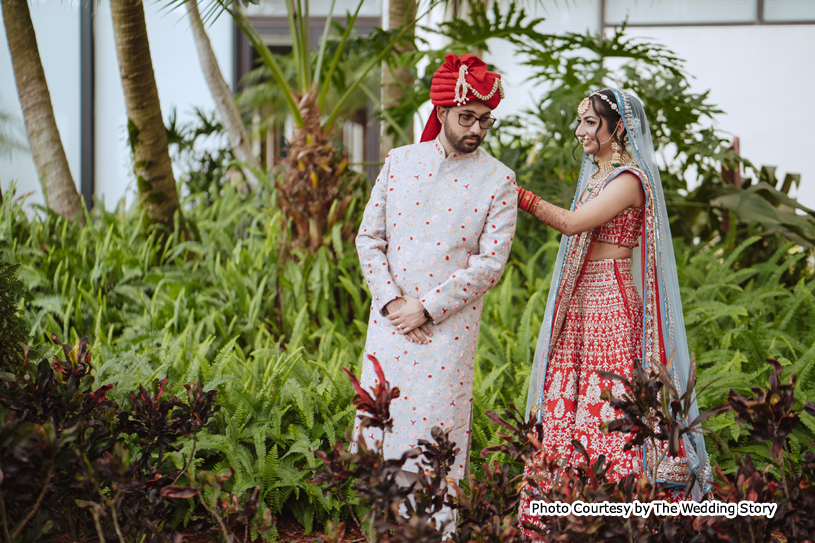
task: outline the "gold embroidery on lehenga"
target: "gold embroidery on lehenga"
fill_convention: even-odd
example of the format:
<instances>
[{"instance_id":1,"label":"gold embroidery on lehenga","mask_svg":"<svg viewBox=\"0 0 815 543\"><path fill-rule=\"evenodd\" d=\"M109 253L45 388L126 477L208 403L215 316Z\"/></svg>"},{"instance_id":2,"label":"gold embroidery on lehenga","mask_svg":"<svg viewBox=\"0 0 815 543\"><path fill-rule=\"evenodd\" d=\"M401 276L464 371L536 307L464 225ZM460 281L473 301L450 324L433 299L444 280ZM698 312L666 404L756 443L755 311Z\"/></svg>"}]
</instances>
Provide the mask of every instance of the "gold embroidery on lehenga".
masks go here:
<instances>
[{"instance_id":1,"label":"gold embroidery on lehenga","mask_svg":"<svg viewBox=\"0 0 815 543\"><path fill-rule=\"evenodd\" d=\"M650 438L645 443L645 456L650 470L661 458L662 460L657 469L657 477L658 481L669 483L682 484L687 482L689 475L689 469L686 458L677 457L673 457L667 454L668 444L664 441L657 441L656 446Z\"/></svg>"},{"instance_id":2,"label":"gold embroidery on lehenga","mask_svg":"<svg viewBox=\"0 0 815 543\"><path fill-rule=\"evenodd\" d=\"M601 401L600 396L602 392L600 388L600 378L596 373L592 373L589 378L589 385L587 389L587 393L585 401L590 404L593 404Z\"/></svg>"},{"instance_id":3,"label":"gold embroidery on lehenga","mask_svg":"<svg viewBox=\"0 0 815 543\"><path fill-rule=\"evenodd\" d=\"M616 420L620 416L609 403L599 396L609 387L618 398L626 392L619 382L600 378L596 371L603 370L630 377L635 359L642 356L642 306L634 283L630 260L612 260L586 261L586 253L591 241L591 232L571 237L567 245L565 263L558 289L560 294L554 317L547 362L548 372L543 388L543 430L542 443L548 454L555 453L573 466L582 462L583 457L575 451L571 442L574 438L582 443L594 461L601 453L613 464L609 477L613 482L629 473L641 473L640 447L623 450L631 435L616 432L605 434L599 430L601 423ZM544 493L553 484L547 474L547 467L538 462L526 465L525 476L539 478ZM600 184L600 189L589 196L593 197L601 192L604 185ZM526 517L525 521L535 522L538 518Z\"/></svg>"},{"instance_id":4,"label":"gold embroidery on lehenga","mask_svg":"<svg viewBox=\"0 0 815 543\"><path fill-rule=\"evenodd\" d=\"M564 415L565 408L565 404L562 398L558 400L556 407L554 411L554 417L559 419L560 418Z\"/></svg>"}]
</instances>

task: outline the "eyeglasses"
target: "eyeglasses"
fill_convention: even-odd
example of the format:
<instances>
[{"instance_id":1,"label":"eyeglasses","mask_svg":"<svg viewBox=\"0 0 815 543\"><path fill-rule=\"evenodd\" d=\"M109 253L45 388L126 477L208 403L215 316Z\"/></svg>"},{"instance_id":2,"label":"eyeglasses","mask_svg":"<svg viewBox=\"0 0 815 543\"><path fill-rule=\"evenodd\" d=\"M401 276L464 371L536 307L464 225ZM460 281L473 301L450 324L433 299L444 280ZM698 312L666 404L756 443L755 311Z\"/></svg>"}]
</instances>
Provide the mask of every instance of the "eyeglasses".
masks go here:
<instances>
[{"instance_id":1,"label":"eyeglasses","mask_svg":"<svg viewBox=\"0 0 815 543\"><path fill-rule=\"evenodd\" d=\"M460 113L452 111L451 107L447 107L448 112L455 113L458 117L458 125L465 127L472 127L477 120L481 129L488 129L493 126L497 119L492 117L481 117L479 118L469 113Z\"/></svg>"}]
</instances>

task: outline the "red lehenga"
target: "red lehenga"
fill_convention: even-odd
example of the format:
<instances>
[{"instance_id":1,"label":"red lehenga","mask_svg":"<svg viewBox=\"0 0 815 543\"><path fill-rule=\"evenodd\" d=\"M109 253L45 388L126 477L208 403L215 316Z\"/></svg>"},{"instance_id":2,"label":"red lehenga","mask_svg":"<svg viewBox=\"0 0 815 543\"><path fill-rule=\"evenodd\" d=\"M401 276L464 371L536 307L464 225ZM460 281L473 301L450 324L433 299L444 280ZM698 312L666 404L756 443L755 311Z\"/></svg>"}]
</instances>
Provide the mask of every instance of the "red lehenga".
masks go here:
<instances>
[{"instance_id":1,"label":"red lehenga","mask_svg":"<svg viewBox=\"0 0 815 543\"><path fill-rule=\"evenodd\" d=\"M630 270L631 262L627 260L588 261L568 308L565 322L549 363L550 378L546 382L544 399L543 442L546 450L569 456L570 460L579 461L578 455L573 455L572 439L579 440L592 456L603 454L615 464L614 471L625 474L641 468L633 451L622 452L627 436L621 433L604 434L599 430L600 424L622 416L600 397L602 391L610 387L617 397L625 393L621 383L599 377L595 370L607 371L628 377L632 375L634 361L641 347L641 319L640 296L634 285Z\"/></svg>"},{"instance_id":2,"label":"red lehenga","mask_svg":"<svg viewBox=\"0 0 815 543\"><path fill-rule=\"evenodd\" d=\"M642 348L642 300L633 280L630 259L614 259L593 261L586 259L577 275L572 296L566 302L562 327L553 346L547 369L542 410L543 435L542 444L545 452L572 465L579 465L583 460L571 443L572 439L582 442L593 461L601 454L614 463L609 478L616 481L629 473L642 473L642 464L638 449L622 450L630 436L623 433L602 433L599 428L602 423L622 416L599 396L607 387L618 397L624 393L623 385L617 381L600 378L596 370L604 370L628 377L632 376L634 359L639 358ZM635 247L642 228L643 207L626 209L609 222L596 229L587 251L587 257L594 240L626 247ZM541 488L546 492L552 484L543 458L537 458L534 466L526 465L525 476L538 475ZM529 515L529 501L536 498L524 492L520 508L520 520L542 528L539 517Z\"/></svg>"},{"instance_id":3,"label":"red lehenga","mask_svg":"<svg viewBox=\"0 0 815 543\"><path fill-rule=\"evenodd\" d=\"M678 497L690 484L690 498L699 501L711 491L712 475L703 435L690 431L681 436L678 456L667 455L665 442L646 442L627 451L622 450L630 436L620 433L601 434L599 426L620 416L600 395L607 388L618 398L625 389L616 381L600 379L596 372L600 369L631 377L635 360L640 359L646 372L658 364L667 372L680 396L685 392L693 367L688 347L670 227L653 143L642 103L633 94L615 89L610 90L625 126L627 160L610 171L597 171L589 155L584 155L576 195L588 193L583 204L594 198L621 173L630 172L640 180L645 200L643 208L625 210L609 222L593 230L562 238L531 371L527 414L537 411L543 427L543 450L548 458L574 465L583 462L582 456L575 453L571 440L581 441L593 463L601 454L615 463L609 479L618 480L629 474L646 474L653 482L663 483L671 496ZM592 245L598 241L635 248L633 264L626 260L590 261ZM543 493L551 489L553 482L541 458L533 458L526 467L524 476L538 480ZM519 519L543 529L539 518L529 516L529 502L538 496L533 484L524 486ZM692 401L682 426L698 417L698 406Z\"/></svg>"}]
</instances>

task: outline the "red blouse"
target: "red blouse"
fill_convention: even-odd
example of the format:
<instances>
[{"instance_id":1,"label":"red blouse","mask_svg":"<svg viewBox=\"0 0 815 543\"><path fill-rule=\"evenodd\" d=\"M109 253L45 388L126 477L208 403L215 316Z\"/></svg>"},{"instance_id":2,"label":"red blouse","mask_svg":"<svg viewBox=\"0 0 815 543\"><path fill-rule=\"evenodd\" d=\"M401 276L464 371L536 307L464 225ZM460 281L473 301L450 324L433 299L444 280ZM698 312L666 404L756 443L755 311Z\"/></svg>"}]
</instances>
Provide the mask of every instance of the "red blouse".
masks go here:
<instances>
[{"instance_id":1,"label":"red blouse","mask_svg":"<svg viewBox=\"0 0 815 543\"><path fill-rule=\"evenodd\" d=\"M598 227L595 231L594 241L602 242L624 247L632 248L638 246L638 239L642 229L642 224L644 212L644 205L638 208L627 208L620 213L608 222Z\"/></svg>"}]
</instances>

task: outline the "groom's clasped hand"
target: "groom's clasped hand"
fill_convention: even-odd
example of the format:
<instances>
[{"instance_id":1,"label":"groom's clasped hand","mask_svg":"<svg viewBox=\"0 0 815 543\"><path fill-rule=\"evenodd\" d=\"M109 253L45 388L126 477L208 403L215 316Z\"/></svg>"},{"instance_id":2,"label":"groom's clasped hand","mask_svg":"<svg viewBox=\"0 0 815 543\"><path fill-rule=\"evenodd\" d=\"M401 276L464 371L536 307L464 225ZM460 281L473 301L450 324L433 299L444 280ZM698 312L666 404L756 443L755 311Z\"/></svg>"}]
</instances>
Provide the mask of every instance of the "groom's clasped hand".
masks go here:
<instances>
[{"instance_id":1,"label":"groom's clasped hand","mask_svg":"<svg viewBox=\"0 0 815 543\"><path fill-rule=\"evenodd\" d=\"M429 325L429 320L424 314L424 307L417 298L410 296L405 296L391 301L387 306L388 314L387 318L392 326L409 341L422 344L427 344L433 333Z\"/></svg>"}]
</instances>

